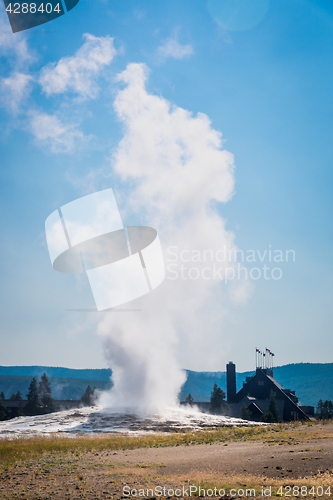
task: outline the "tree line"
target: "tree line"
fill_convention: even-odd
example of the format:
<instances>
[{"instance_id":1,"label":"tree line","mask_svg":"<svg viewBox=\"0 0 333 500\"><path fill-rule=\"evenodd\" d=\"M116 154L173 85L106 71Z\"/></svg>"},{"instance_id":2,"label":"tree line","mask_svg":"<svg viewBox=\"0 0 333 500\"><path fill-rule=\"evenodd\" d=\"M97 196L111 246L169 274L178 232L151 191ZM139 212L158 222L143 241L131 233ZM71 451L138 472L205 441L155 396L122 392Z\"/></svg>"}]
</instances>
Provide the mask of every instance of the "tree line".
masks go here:
<instances>
[{"instance_id":1,"label":"tree line","mask_svg":"<svg viewBox=\"0 0 333 500\"><path fill-rule=\"evenodd\" d=\"M213 389L211 393L209 411L210 413L220 415L225 415L229 409L229 405L227 403L225 399L227 394L215 383ZM194 400L191 394L188 394L184 402L192 407L194 403Z\"/></svg>"},{"instance_id":2,"label":"tree line","mask_svg":"<svg viewBox=\"0 0 333 500\"><path fill-rule=\"evenodd\" d=\"M36 377L33 377L29 386L26 402L23 400L21 392L19 391L15 394L13 393L8 400L19 402L18 406L11 409L10 415L8 409L4 404L5 396L3 391L0 392L0 421L19 416L30 416L47 414L57 411L54 400L52 396L52 390L51 385L46 374L44 372L38 384ZM92 389L89 384L87 389L80 399L80 406L92 406L96 404L97 396L96 388Z\"/></svg>"},{"instance_id":3,"label":"tree line","mask_svg":"<svg viewBox=\"0 0 333 500\"><path fill-rule=\"evenodd\" d=\"M323 401L321 398L318 402L316 409L316 418L319 419L324 419L324 420L333 418L333 403L331 400L327 400Z\"/></svg>"}]
</instances>

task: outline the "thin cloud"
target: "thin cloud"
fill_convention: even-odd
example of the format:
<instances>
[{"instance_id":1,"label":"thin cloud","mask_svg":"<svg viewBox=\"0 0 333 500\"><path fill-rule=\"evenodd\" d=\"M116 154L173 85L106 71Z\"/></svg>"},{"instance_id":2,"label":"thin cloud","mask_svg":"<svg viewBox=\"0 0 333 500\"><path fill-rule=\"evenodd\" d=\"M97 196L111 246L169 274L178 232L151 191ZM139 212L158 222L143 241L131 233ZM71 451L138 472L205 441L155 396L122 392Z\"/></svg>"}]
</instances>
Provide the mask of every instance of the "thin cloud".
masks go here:
<instances>
[{"instance_id":1,"label":"thin cloud","mask_svg":"<svg viewBox=\"0 0 333 500\"><path fill-rule=\"evenodd\" d=\"M90 138L86 136L73 124L67 124L63 122L55 115L51 115L44 112L34 111L30 113L29 125L30 131L33 135L37 144L43 146L45 146L53 152L57 153L60 152L72 152L78 143L89 140Z\"/></svg>"},{"instance_id":2,"label":"thin cloud","mask_svg":"<svg viewBox=\"0 0 333 500\"><path fill-rule=\"evenodd\" d=\"M62 58L56 63L48 63L41 71L39 81L43 90L48 96L56 94L60 94L71 91L79 95L80 97L93 99L97 97L99 91L96 80L103 69L110 64L116 54L116 50L113 44L113 38L108 36L104 37L95 37L89 34L84 35L85 42L82 47L78 50L74 56Z\"/></svg>"},{"instance_id":3,"label":"thin cloud","mask_svg":"<svg viewBox=\"0 0 333 500\"><path fill-rule=\"evenodd\" d=\"M28 99L31 93L33 82L39 82L44 92L49 96L64 93L74 93L83 98L95 98L98 94L97 79L111 62L116 52L113 46L113 39L108 36L98 38L88 34L84 35L84 43L74 55L46 65L34 74L30 72L28 68L24 71L19 68L23 66L23 62L30 63L29 48L24 37L17 39L11 44L8 35L0 32L0 54L14 53L13 64L15 69L7 75L0 79L0 92L7 97L0 104L13 116L20 114L22 119L15 122L15 126L22 128L33 136L35 144L53 153L67 153L72 154L78 149L92 144L91 139L95 136L84 134L80 129L79 125L68 118L68 106L65 114L63 107L54 111L52 101L45 107L39 108L35 99ZM72 95L70 100L66 101L72 111L77 111L77 97ZM78 117L78 123L80 120L80 113L75 113ZM0 17L0 26L3 21ZM38 86L36 91L41 90Z\"/></svg>"},{"instance_id":4,"label":"thin cloud","mask_svg":"<svg viewBox=\"0 0 333 500\"><path fill-rule=\"evenodd\" d=\"M10 76L6 78L2 78L0 81L0 91L3 96L6 96L6 99L1 100L1 105L14 114L14 115L18 113L23 102L27 99L30 94L31 88L31 84L33 80L32 76L28 74L17 72L13 72Z\"/></svg>"},{"instance_id":5,"label":"thin cloud","mask_svg":"<svg viewBox=\"0 0 333 500\"><path fill-rule=\"evenodd\" d=\"M27 43L25 34L18 33L13 36L8 20L4 14L0 13L0 56L6 56L10 55L12 59L12 64L16 67L20 67L24 65L30 64L35 58L33 51L29 48Z\"/></svg>"},{"instance_id":6,"label":"thin cloud","mask_svg":"<svg viewBox=\"0 0 333 500\"><path fill-rule=\"evenodd\" d=\"M1 105L9 112L15 115L17 114L21 105L29 95L33 78L30 74L29 66L36 58L36 56L27 43L26 35L21 33L13 35L8 20L4 14L0 13L0 57L7 57L10 62L11 72L2 78L0 78L0 91L2 96Z\"/></svg>"},{"instance_id":7,"label":"thin cloud","mask_svg":"<svg viewBox=\"0 0 333 500\"><path fill-rule=\"evenodd\" d=\"M168 58L170 57L179 60L190 56L194 54L193 46L189 44L185 45L180 44L176 38L167 38L163 43L157 50L158 54L163 58Z\"/></svg>"}]
</instances>

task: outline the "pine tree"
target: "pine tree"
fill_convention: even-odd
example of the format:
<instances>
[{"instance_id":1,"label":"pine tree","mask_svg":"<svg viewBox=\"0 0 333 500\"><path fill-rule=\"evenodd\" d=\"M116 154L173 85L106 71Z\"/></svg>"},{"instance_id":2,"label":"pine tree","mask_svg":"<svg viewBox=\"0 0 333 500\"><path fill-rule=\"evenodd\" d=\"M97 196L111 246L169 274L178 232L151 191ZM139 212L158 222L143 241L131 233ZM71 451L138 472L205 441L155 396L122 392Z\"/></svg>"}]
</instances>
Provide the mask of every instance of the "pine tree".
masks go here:
<instances>
[{"instance_id":1,"label":"pine tree","mask_svg":"<svg viewBox=\"0 0 333 500\"><path fill-rule=\"evenodd\" d=\"M20 391L18 391L15 396L17 402L18 401L22 401L22 395Z\"/></svg>"},{"instance_id":2,"label":"pine tree","mask_svg":"<svg viewBox=\"0 0 333 500\"><path fill-rule=\"evenodd\" d=\"M251 416L251 413L247 406L246 406L244 402L240 409L240 418L244 420L250 420Z\"/></svg>"},{"instance_id":3,"label":"pine tree","mask_svg":"<svg viewBox=\"0 0 333 500\"><path fill-rule=\"evenodd\" d=\"M36 415L40 413L39 403L38 400L38 392L37 381L35 377L32 378L30 385L28 391L29 391L27 395L27 403L24 410L26 415Z\"/></svg>"},{"instance_id":4,"label":"pine tree","mask_svg":"<svg viewBox=\"0 0 333 500\"><path fill-rule=\"evenodd\" d=\"M186 404L190 405L192 407L194 403L194 400L191 394L188 394L188 395L185 400Z\"/></svg>"},{"instance_id":5,"label":"pine tree","mask_svg":"<svg viewBox=\"0 0 333 500\"><path fill-rule=\"evenodd\" d=\"M275 423L273 414L269 411L267 410L263 416L262 416L261 420L262 422L271 423Z\"/></svg>"},{"instance_id":6,"label":"pine tree","mask_svg":"<svg viewBox=\"0 0 333 500\"><path fill-rule=\"evenodd\" d=\"M19 390L15 395L14 393L10 396L10 400L13 401L22 401L22 395Z\"/></svg>"},{"instance_id":7,"label":"pine tree","mask_svg":"<svg viewBox=\"0 0 333 500\"><path fill-rule=\"evenodd\" d=\"M316 410L316 414L317 418L322 419L323 417L323 402L321 398L318 402Z\"/></svg>"},{"instance_id":8,"label":"pine tree","mask_svg":"<svg viewBox=\"0 0 333 500\"><path fill-rule=\"evenodd\" d=\"M54 401L52 397L52 392L51 385L45 372L41 377L38 388L39 403L41 408L41 412L44 414L49 413L55 411Z\"/></svg>"},{"instance_id":9,"label":"pine tree","mask_svg":"<svg viewBox=\"0 0 333 500\"><path fill-rule=\"evenodd\" d=\"M262 420L263 422L272 423L276 423L280 421L280 417L277 406L275 395L273 391L274 390L271 390L268 407L266 413L262 416Z\"/></svg>"},{"instance_id":10,"label":"pine tree","mask_svg":"<svg viewBox=\"0 0 333 500\"><path fill-rule=\"evenodd\" d=\"M214 386L212 393L211 391L210 404L209 411L214 414L224 414L228 409L229 408L225 400L226 395L224 391L215 383Z\"/></svg>"},{"instance_id":11,"label":"pine tree","mask_svg":"<svg viewBox=\"0 0 333 500\"><path fill-rule=\"evenodd\" d=\"M15 408L12 408L11 418L24 415L24 408L23 404L22 395L20 391L19 391L15 394L13 393L10 398L11 401L17 401L19 402L19 406Z\"/></svg>"},{"instance_id":12,"label":"pine tree","mask_svg":"<svg viewBox=\"0 0 333 500\"><path fill-rule=\"evenodd\" d=\"M331 419L333 416L333 402L330 400L322 401L324 400L320 399L317 405L316 412L316 417L319 419Z\"/></svg>"},{"instance_id":13,"label":"pine tree","mask_svg":"<svg viewBox=\"0 0 333 500\"><path fill-rule=\"evenodd\" d=\"M328 405L327 404L328 418L331 419L332 419L333 415L333 402L330 400L327 401Z\"/></svg>"},{"instance_id":14,"label":"pine tree","mask_svg":"<svg viewBox=\"0 0 333 500\"><path fill-rule=\"evenodd\" d=\"M331 400L326 400L323 404L323 417L321 418L327 419L331 419L333 414L333 404Z\"/></svg>"},{"instance_id":15,"label":"pine tree","mask_svg":"<svg viewBox=\"0 0 333 500\"><path fill-rule=\"evenodd\" d=\"M5 400L5 395L3 391L1 391L0 396L0 400L3 400L1 401Z\"/></svg>"},{"instance_id":16,"label":"pine tree","mask_svg":"<svg viewBox=\"0 0 333 500\"><path fill-rule=\"evenodd\" d=\"M1 398L0 400L0 421L6 420L7 416L7 411L5 406Z\"/></svg>"},{"instance_id":17,"label":"pine tree","mask_svg":"<svg viewBox=\"0 0 333 500\"><path fill-rule=\"evenodd\" d=\"M326 419L330 418L328 416L328 402L326 399L323 403L323 405L322 418L326 420Z\"/></svg>"},{"instance_id":18,"label":"pine tree","mask_svg":"<svg viewBox=\"0 0 333 500\"><path fill-rule=\"evenodd\" d=\"M96 402L97 397L96 394L96 388L94 387L93 391L90 386L91 385L88 385L85 392L81 397L80 400L83 406L94 406Z\"/></svg>"}]
</instances>

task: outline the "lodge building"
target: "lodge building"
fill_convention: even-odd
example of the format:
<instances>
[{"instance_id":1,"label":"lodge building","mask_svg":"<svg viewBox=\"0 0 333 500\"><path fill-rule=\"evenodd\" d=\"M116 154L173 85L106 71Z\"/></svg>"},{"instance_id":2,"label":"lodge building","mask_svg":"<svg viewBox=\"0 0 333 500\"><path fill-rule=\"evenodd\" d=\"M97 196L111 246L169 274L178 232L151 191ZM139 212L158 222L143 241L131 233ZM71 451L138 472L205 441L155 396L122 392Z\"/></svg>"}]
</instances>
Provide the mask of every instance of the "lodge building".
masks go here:
<instances>
[{"instance_id":1,"label":"lodge building","mask_svg":"<svg viewBox=\"0 0 333 500\"><path fill-rule=\"evenodd\" d=\"M240 417L240 410L244 403L251 413L251 420L260 421L267 410L271 391L274 393L281 421L287 422L297 420L308 420L314 416L314 406L301 406L295 392L289 389L285 389L273 378L273 368L262 367L257 366L254 375L246 378L241 389L236 393L236 367L233 362L229 362L226 366L227 384L227 401L230 409L228 415L234 417Z\"/></svg>"}]
</instances>

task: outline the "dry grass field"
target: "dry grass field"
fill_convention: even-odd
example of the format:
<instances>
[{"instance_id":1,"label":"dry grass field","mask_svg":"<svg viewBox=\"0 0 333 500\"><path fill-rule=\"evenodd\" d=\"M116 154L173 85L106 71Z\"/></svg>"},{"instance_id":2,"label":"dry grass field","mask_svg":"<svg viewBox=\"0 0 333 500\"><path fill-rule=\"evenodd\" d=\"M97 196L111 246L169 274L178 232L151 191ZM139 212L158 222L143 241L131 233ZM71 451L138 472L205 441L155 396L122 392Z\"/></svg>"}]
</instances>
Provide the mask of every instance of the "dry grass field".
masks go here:
<instances>
[{"instance_id":1,"label":"dry grass field","mask_svg":"<svg viewBox=\"0 0 333 500\"><path fill-rule=\"evenodd\" d=\"M282 424L251 428L222 428L206 431L127 437L119 435L107 435L71 437L58 436L23 439L4 439L0 441L0 499L53 499L57 500L127 498L130 490L138 498L186 498L191 495L214 498L330 498L333 494L333 421L304 424Z\"/></svg>"}]
</instances>

